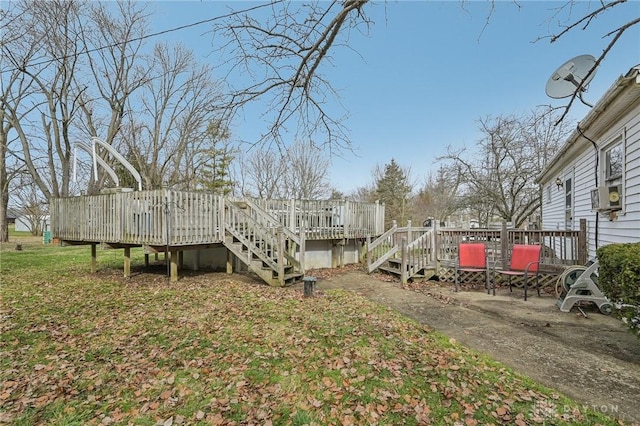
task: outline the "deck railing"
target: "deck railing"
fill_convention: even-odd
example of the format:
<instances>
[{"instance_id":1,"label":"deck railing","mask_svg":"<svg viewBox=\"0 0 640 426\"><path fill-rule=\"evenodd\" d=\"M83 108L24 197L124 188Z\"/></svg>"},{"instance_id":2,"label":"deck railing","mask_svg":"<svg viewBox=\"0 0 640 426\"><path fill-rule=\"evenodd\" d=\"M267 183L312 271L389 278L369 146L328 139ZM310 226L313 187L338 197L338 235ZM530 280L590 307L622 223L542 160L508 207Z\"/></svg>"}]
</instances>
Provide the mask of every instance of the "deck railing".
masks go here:
<instances>
[{"instance_id":1,"label":"deck railing","mask_svg":"<svg viewBox=\"0 0 640 426\"><path fill-rule=\"evenodd\" d=\"M306 239L364 238L368 236L376 236L384 233L384 221L385 205L378 203L366 203L338 200L275 200L253 199L252 201L277 219L283 225L297 234L301 228L305 230Z\"/></svg>"},{"instance_id":2,"label":"deck railing","mask_svg":"<svg viewBox=\"0 0 640 426\"><path fill-rule=\"evenodd\" d=\"M141 245L169 245L174 246L216 243L224 241L224 208L227 201L224 197L206 193L161 189L157 190L130 192L118 192L88 196L57 198L51 200L52 236L64 240L74 242L102 242ZM293 235L300 235L301 230L307 239L327 239L362 238L383 234L384 204L340 201L280 200L263 200L255 199L248 202L255 208L262 209L274 218L273 223L262 223L268 227L285 227L284 232Z\"/></svg>"},{"instance_id":3,"label":"deck railing","mask_svg":"<svg viewBox=\"0 0 640 426\"><path fill-rule=\"evenodd\" d=\"M435 240L433 236L434 229L426 228L418 228L406 238L402 240L402 255L401 278L401 283L406 283L408 279L413 277L423 269L435 266L435 248L434 246Z\"/></svg>"},{"instance_id":4,"label":"deck railing","mask_svg":"<svg viewBox=\"0 0 640 426\"><path fill-rule=\"evenodd\" d=\"M413 227L410 220L406 227L398 227L394 220L392 227L373 241L367 240L367 268L369 274L391 258L401 259L401 277L403 282L425 268L435 264L435 248L434 229L429 227Z\"/></svg>"},{"instance_id":5,"label":"deck railing","mask_svg":"<svg viewBox=\"0 0 640 426\"><path fill-rule=\"evenodd\" d=\"M51 235L62 240L81 242L85 241L130 244L165 245L184 245L205 244L221 240L224 198L212 194L161 189L152 191L122 192L79 197L57 198L51 200Z\"/></svg>"},{"instance_id":6,"label":"deck railing","mask_svg":"<svg viewBox=\"0 0 640 426\"><path fill-rule=\"evenodd\" d=\"M490 261L499 261L506 263L510 257L513 244L539 244L543 245L542 260L542 265L562 266L579 264L584 265L588 259L586 239L586 221L581 220L579 230L537 230L507 229L506 226L499 230L471 229L438 229L438 259L444 264L455 262L457 255L458 243L466 241L477 241L486 243Z\"/></svg>"},{"instance_id":7,"label":"deck railing","mask_svg":"<svg viewBox=\"0 0 640 426\"><path fill-rule=\"evenodd\" d=\"M366 254L368 272L371 273L379 267L390 258L395 257L400 250L400 245L396 242L395 235L398 228L395 222L392 227L373 241L367 238L367 256Z\"/></svg>"}]
</instances>

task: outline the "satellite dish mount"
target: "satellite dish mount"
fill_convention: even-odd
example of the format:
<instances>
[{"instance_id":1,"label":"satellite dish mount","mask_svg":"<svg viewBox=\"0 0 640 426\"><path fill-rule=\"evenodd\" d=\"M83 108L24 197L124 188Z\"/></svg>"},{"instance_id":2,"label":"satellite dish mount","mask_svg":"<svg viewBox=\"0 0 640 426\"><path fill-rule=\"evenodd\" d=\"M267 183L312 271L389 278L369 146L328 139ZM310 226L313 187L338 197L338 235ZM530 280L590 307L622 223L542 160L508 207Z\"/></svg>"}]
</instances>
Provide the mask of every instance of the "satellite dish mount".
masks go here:
<instances>
[{"instance_id":1,"label":"satellite dish mount","mask_svg":"<svg viewBox=\"0 0 640 426\"><path fill-rule=\"evenodd\" d=\"M581 55L571 59L563 64L554 71L548 80L546 86L546 93L550 98L558 99L571 96L577 91L577 96L582 103L590 107L594 106L584 101L582 96L588 85L595 75L597 69L595 68L596 60L592 55Z\"/></svg>"}]
</instances>

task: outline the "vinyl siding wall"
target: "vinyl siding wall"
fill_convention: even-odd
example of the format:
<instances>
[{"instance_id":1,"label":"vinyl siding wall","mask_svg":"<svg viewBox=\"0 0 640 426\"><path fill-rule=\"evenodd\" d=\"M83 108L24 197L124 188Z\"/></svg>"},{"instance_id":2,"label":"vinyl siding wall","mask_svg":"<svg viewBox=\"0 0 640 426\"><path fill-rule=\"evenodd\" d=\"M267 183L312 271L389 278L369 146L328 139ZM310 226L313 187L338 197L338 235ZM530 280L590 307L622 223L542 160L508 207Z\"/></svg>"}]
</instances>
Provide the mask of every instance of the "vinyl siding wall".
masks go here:
<instances>
[{"instance_id":1,"label":"vinyl siding wall","mask_svg":"<svg viewBox=\"0 0 640 426\"><path fill-rule=\"evenodd\" d=\"M543 229L565 229L565 188L558 189L554 181L558 177L565 181L567 177L572 177L573 187L573 217L571 228L576 231L579 227L579 220L584 217L587 221L589 249L588 258L595 257L597 247L612 243L625 243L640 242L640 104L629 113L622 117L620 121L596 141L600 148L620 134L624 134L625 150L625 169L623 181L623 209L614 221L610 219L608 214L599 214L591 210L590 191L596 187L595 182L596 153L594 148L588 141L573 161L568 161L563 171L549 182L544 182L542 189L543 200L542 209L542 221ZM599 170L598 181L602 186L603 178ZM596 222L598 236L596 241Z\"/></svg>"}]
</instances>

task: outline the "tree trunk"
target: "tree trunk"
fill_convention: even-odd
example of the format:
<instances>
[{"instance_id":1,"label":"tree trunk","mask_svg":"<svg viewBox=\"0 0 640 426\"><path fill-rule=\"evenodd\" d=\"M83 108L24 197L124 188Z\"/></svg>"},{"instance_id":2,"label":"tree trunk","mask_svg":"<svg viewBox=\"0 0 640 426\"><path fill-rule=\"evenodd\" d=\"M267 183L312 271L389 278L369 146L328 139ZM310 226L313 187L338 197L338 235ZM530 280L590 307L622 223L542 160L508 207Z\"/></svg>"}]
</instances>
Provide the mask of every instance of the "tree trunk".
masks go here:
<instances>
[{"instance_id":1,"label":"tree trunk","mask_svg":"<svg viewBox=\"0 0 640 426\"><path fill-rule=\"evenodd\" d=\"M9 242L7 214L7 210L9 197L9 188L8 175L6 165L6 159L7 141L2 134L1 137L4 140L0 140L0 243Z\"/></svg>"},{"instance_id":2,"label":"tree trunk","mask_svg":"<svg viewBox=\"0 0 640 426\"><path fill-rule=\"evenodd\" d=\"M8 228L7 212L8 200L8 194L3 188L0 195L0 243L4 243L9 241ZM3 187L5 186L3 181Z\"/></svg>"}]
</instances>

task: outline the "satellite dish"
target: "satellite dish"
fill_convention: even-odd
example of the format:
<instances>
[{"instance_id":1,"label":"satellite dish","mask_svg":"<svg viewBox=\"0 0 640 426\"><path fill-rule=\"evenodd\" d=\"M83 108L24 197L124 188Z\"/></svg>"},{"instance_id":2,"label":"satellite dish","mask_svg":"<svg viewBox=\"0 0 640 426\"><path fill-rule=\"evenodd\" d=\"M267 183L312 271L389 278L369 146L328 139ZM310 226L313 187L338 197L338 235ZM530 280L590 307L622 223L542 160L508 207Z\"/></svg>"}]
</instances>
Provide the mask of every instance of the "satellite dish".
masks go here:
<instances>
[{"instance_id":1,"label":"satellite dish","mask_svg":"<svg viewBox=\"0 0 640 426\"><path fill-rule=\"evenodd\" d=\"M590 70L594 67L596 60L592 55L581 55L571 59L556 69L547 82L546 87L546 93L549 97L557 99L572 96L580 86L580 92L585 91L587 86L595 75L595 70L585 79ZM578 96L582 102L586 104L582 98L579 92Z\"/></svg>"}]
</instances>

